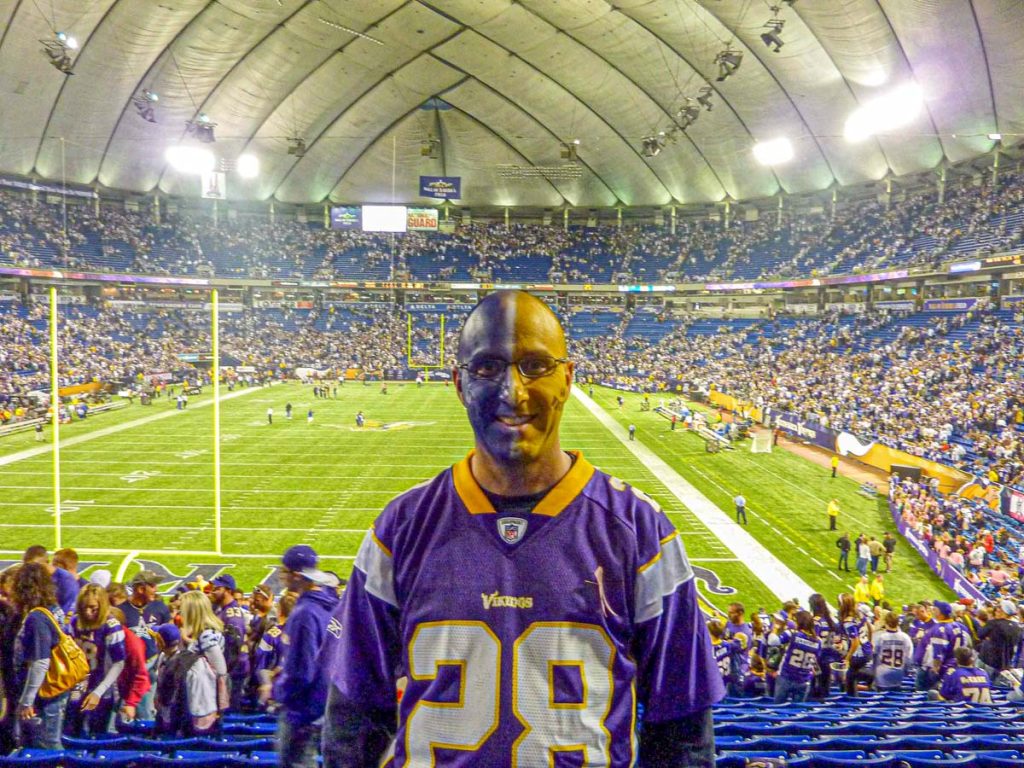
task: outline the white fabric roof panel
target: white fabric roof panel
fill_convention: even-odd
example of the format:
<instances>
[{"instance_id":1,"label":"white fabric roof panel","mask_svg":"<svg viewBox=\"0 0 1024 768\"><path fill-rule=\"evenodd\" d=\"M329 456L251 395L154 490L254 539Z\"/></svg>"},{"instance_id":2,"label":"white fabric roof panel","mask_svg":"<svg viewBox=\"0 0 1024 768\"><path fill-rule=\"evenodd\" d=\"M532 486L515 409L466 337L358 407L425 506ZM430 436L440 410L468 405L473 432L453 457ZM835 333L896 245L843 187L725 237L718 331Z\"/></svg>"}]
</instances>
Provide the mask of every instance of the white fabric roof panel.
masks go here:
<instances>
[{"instance_id":1,"label":"white fabric roof panel","mask_svg":"<svg viewBox=\"0 0 1024 768\"><path fill-rule=\"evenodd\" d=\"M985 155L996 145L986 134L1002 131L1005 145L1017 145L1024 130L1024 4L1018 0L801 0L781 7L783 49L773 54L758 37L771 13L764 4L741 0L260 0L55 0L50 4L0 0L0 172L146 192L198 196L200 184L167 168L163 150L186 141L185 123L204 111L217 123L214 153L229 162L246 150L258 155L262 170L257 180L229 180L229 198L297 202L390 200L392 174L398 201L417 203L420 173L461 175L466 205L590 206L649 205L763 198L781 192L805 192L913 173ZM844 121L854 109L898 84L919 83L928 109L906 128L852 145L842 137ZM713 88L713 107L654 159L640 154L642 137L668 128L678 107L707 84ZM497 164L559 165L559 142L579 138L580 178L575 181L514 181L498 177ZM39 44L60 29L80 40L73 77L51 68ZM757 164L750 152L755 141L787 136L794 143L795 159L772 169ZM728 40L745 55L739 71L719 84L714 58ZM130 101L144 87L159 93L156 124L141 120ZM441 129L441 158L432 162L419 155L420 142L435 128ZM304 159L287 154L288 138L298 136L309 146ZM438 112L418 109L434 96L454 107Z\"/></svg>"}]
</instances>

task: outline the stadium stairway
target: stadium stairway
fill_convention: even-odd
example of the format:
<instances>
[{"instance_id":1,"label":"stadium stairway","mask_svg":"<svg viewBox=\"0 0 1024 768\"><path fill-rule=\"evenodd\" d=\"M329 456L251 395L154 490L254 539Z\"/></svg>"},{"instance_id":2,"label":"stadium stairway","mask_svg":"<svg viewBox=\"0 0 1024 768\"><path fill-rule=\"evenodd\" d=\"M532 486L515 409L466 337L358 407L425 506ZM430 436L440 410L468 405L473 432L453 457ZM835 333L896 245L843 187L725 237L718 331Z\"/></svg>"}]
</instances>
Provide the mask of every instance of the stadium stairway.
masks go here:
<instances>
[{"instance_id":1,"label":"stadium stairway","mask_svg":"<svg viewBox=\"0 0 1024 768\"><path fill-rule=\"evenodd\" d=\"M777 704L767 697L751 699L726 698L713 710L719 768L744 767L749 759L772 758L784 760L784 765L817 768L852 765L921 768L998 768L1024 765L1024 723L1019 706L1002 702L1002 691L994 692L999 703L990 706L928 701L926 694L906 689L892 692L863 692L857 697L838 695L823 701ZM227 715L220 736L170 739L151 736L151 723L137 722L124 727L122 733L95 738L66 738L64 751L23 749L0 759L0 767L96 768L104 766L175 766L182 768L226 768L236 766L278 766L274 748L275 720L267 715Z\"/></svg>"}]
</instances>

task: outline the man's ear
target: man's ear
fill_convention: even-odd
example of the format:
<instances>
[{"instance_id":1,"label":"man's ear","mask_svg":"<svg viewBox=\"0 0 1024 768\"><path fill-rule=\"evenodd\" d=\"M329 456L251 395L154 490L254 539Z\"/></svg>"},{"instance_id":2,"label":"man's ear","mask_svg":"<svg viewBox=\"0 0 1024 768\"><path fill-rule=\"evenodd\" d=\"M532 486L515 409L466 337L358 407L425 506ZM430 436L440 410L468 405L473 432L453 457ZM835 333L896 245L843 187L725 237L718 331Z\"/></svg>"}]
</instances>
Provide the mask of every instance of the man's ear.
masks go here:
<instances>
[{"instance_id":1,"label":"man's ear","mask_svg":"<svg viewBox=\"0 0 1024 768\"><path fill-rule=\"evenodd\" d=\"M465 399L462 384L462 379L459 367L453 367L452 372L452 377L459 400L465 407Z\"/></svg>"}]
</instances>

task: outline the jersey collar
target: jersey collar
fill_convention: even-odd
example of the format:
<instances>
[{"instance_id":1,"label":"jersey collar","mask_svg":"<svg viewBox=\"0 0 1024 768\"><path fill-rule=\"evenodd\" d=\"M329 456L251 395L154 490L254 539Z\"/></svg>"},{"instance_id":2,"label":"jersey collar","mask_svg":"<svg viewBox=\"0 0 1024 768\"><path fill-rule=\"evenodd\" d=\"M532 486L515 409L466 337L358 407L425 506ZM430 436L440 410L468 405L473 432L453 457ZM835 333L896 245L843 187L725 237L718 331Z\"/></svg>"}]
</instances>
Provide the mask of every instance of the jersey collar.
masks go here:
<instances>
[{"instance_id":1,"label":"jersey collar","mask_svg":"<svg viewBox=\"0 0 1024 768\"><path fill-rule=\"evenodd\" d=\"M551 517L558 516L581 492L593 476L595 469L582 455L580 451L569 451L575 458L573 465L569 471L534 508L532 513ZM452 477L456 492L470 514L495 514L495 509L473 476L470 467L470 463L475 451L471 450L463 460L453 466Z\"/></svg>"}]
</instances>

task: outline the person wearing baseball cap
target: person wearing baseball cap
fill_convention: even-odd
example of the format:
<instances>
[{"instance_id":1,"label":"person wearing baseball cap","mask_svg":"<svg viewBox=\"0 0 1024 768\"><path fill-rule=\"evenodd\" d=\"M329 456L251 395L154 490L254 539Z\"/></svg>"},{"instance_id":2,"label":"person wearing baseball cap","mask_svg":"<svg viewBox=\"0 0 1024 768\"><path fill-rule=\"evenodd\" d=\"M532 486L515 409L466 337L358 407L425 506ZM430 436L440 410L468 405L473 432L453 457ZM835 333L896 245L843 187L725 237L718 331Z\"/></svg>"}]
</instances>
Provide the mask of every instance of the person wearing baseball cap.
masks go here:
<instances>
[{"instance_id":1,"label":"person wearing baseball cap","mask_svg":"<svg viewBox=\"0 0 1024 768\"><path fill-rule=\"evenodd\" d=\"M312 547L300 544L290 547L283 555L280 570L281 579L286 589L299 594L295 606L284 627L285 649L281 672L274 682L273 698L281 705L277 734L277 750L281 765L303 768L315 768L320 747L321 728L327 700L328 683L317 662L317 656L326 636L331 615L338 603L337 589L338 577L319 568L319 557Z\"/></svg>"},{"instance_id":2,"label":"person wearing baseball cap","mask_svg":"<svg viewBox=\"0 0 1024 768\"><path fill-rule=\"evenodd\" d=\"M237 586L234 577L229 573L223 573L212 579L209 595L215 614L225 626L226 657L231 685L230 703L232 708L239 709L245 690L245 685L249 675L249 649L245 642L248 617L234 595Z\"/></svg>"},{"instance_id":3,"label":"person wearing baseball cap","mask_svg":"<svg viewBox=\"0 0 1024 768\"><path fill-rule=\"evenodd\" d=\"M933 606L937 614L935 624L929 629L924 638L925 651L922 667L928 672L926 684L927 689L933 688L945 675L947 671L956 667L955 651L961 647L971 647L972 640L968 631L963 625L953 620L953 605L944 601L934 601Z\"/></svg>"},{"instance_id":4,"label":"person wearing baseball cap","mask_svg":"<svg viewBox=\"0 0 1024 768\"><path fill-rule=\"evenodd\" d=\"M1021 638L1021 626L1010 619L1018 614L1016 606L1011 600L1003 599L996 603L992 610L993 617L984 623L978 630L978 666L988 672L994 682L998 677L1005 670L1012 668L1014 655Z\"/></svg>"},{"instance_id":5,"label":"person wearing baseball cap","mask_svg":"<svg viewBox=\"0 0 1024 768\"><path fill-rule=\"evenodd\" d=\"M150 630L156 626L170 622L171 618L169 609L157 593L157 588L161 581L160 575L153 570L143 569L138 572L129 580L130 596L128 600L118 606L124 614L126 627L144 642L146 663L151 685L149 691L143 695L136 709L136 715L139 719L150 720L154 718L155 714L153 699L159 648Z\"/></svg>"}]
</instances>

